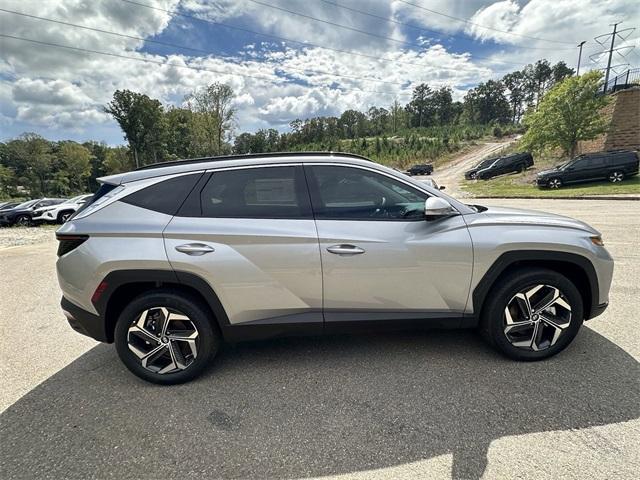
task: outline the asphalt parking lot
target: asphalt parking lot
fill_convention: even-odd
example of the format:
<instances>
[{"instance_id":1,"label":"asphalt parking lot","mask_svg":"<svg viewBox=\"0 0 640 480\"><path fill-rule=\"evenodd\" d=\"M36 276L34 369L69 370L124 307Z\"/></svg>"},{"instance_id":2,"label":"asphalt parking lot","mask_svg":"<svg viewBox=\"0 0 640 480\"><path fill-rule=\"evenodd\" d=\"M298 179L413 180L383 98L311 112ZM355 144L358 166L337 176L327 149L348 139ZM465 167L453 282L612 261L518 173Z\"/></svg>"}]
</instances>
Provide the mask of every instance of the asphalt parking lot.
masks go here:
<instances>
[{"instance_id":1,"label":"asphalt parking lot","mask_svg":"<svg viewBox=\"0 0 640 480\"><path fill-rule=\"evenodd\" d=\"M475 200L480 203L540 209L577 217L599 229L616 262L610 308L600 317L587 323L573 344L558 356L540 363L514 363L493 352L471 332L432 332L275 340L226 346L203 378L182 386L162 387L147 384L129 374L119 362L111 345L100 345L71 331L58 308L59 294L54 272L55 242L0 249L0 340L2 388L0 395L0 473L3 478L357 478L534 478L539 479L636 478L640 467L640 344L638 324L640 317L640 201Z\"/></svg>"}]
</instances>

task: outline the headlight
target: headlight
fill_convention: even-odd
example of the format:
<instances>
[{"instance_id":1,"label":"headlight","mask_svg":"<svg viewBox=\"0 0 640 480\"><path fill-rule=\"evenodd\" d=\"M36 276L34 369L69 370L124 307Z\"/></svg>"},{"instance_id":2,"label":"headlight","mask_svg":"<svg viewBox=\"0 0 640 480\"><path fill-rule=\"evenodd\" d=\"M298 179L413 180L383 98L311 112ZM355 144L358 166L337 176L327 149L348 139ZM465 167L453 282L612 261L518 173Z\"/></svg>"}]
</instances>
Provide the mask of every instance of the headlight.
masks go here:
<instances>
[{"instance_id":1,"label":"headlight","mask_svg":"<svg viewBox=\"0 0 640 480\"><path fill-rule=\"evenodd\" d=\"M603 247L604 245L604 243L601 236L591 236L590 238L592 243L595 245Z\"/></svg>"}]
</instances>

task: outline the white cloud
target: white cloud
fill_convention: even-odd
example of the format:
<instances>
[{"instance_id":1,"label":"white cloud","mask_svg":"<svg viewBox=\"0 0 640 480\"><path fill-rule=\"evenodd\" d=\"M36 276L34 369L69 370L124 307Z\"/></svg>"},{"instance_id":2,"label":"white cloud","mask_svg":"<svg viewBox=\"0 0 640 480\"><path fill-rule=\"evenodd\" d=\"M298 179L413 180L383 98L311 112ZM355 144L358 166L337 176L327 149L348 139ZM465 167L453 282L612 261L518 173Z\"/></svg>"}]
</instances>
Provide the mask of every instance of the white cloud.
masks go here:
<instances>
[{"instance_id":1,"label":"white cloud","mask_svg":"<svg viewBox=\"0 0 640 480\"><path fill-rule=\"evenodd\" d=\"M276 5L380 35L424 44L421 49L403 49L401 44L320 23L243 0L157 0L152 3L161 9L178 10L196 16L245 26L250 29L342 50L357 51L359 56L311 46L304 48L267 38L256 41L253 36L234 58L175 54L165 57L140 51L144 42L1 13L2 33L125 56L173 65L163 65L31 44L11 39L1 39L0 78L0 113L3 132L19 133L19 129L53 132L57 135L104 132L110 142L122 141L118 127L102 109L116 89L131 89L178 105L189 91L216 81L229 83L237 93L238 121L241 131L274 126L284 128L292 119L320 115L336 115L348 108L364 110L373 105L388 106L396 96L405 103L413 85L424 81L435 87L450 85L459 100L468 87L498 74L486 65L499 65L496 70L511 70L518 67L500 62L528 63L547 55L552 62L564 58L572 67L577 53L570 44L566 47L475 27L417 9L397 1L354 0L345 6L485 42L499 42L504 45L482 53L492 60L480 60L472 53L451 53L451 39L411 29L412 39L396 25L322 3L279 0ZM440 1L428 2L429 8L514 33L564 41L594 36L605 31L612 19L626 15L629 26L640 22L630 2L615 0L607 2L576 0L532 0L522 6L514 1ZM195 28L196 22L116 0L101 3L78 0L51 2L4 0L4 8L144 38L162 34L171 25ZM544 51L530 51L518 47L552 48ZM419 0L409 0L413 3L427 5Z\"/></svg>"}]
</instances>

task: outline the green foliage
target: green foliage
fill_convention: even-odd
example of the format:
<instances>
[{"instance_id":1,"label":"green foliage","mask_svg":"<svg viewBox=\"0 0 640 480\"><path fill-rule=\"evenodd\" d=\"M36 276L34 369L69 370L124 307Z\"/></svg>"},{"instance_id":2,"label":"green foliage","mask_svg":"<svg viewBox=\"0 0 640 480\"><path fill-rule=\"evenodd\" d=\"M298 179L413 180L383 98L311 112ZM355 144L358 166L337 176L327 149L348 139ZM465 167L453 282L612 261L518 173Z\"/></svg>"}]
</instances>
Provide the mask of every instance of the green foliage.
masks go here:
<instances>
[{"instance_id":1,"label":"green foliage","mask_svg":"<svg viewBox=\"0 0 640 480\"><path fill-rule=\"evenodd\" d=\"M524 122L528 129L522 140L523 147L537 152L546 149L560 148L566 155L574 155L578 141L592 139L605 131L606 122L599 111L610 101L608 96L598 95L602 74L596 71L592 71L579 77L571 77L567 78L550 90L542 99L536 111L529 112L524 118Z\"/></svg>"}]
</instances>

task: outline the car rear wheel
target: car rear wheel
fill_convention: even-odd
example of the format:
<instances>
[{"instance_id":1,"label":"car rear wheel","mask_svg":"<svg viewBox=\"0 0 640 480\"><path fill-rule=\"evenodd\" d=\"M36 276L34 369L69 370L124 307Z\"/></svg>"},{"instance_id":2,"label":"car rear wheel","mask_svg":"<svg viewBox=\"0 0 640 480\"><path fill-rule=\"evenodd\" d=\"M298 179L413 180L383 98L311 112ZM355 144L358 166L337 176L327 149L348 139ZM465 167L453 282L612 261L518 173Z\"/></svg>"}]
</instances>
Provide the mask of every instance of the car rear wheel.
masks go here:
<instances>
[{"instance_id":1,"label":"car rear wheel","mask_svg":"<svg viewBox=\"0 0 640 480\"><path fill-rule=\"evenodd\" d=\"M620 171L615 171L610 174L608 178L611 183L617 183L621 182L624 178L624 173Z\"/></svg>"},{"instance_id":2,"label":"car rear wheel","mask_svg":"<svg viewBox=\"0 0 640 480\"><path fill-rule=\"evenodd\" d=\"M549 188L555 189L558 189L562 187L562 181L558 178L553 178L548 181Z\"/></svg>"},{"instance_id":3,"label":"car rear wheel","mask_svg":"<svg viewBox=\"0 0 640 480\"><path fill-rule=\"evenodd\" d=\"M499 351L512 359L528 361L540 360L553 356L568 346L575 337L583 322L583 309L582 298L576 286L568 279L555 271L544 269L525 269L511 273L500 281L500 286L491 296L483 311L481 321L481 331L484 337Z\"/></svg>"},{"instance_id":4,"label":"car rear wheel","mask_svg":"<svg viewBox=\"0 0 640 480\"><path fill-rule=\"evenodd\" d=\"M221 336L213 326L208 309L198 299L177 291L169 290L161 290L143 294L136 298L122 311L116 324L114 338L117 352L121 360L132 373L147 381L160 384L176 384L186 382L196 377L205 369L217 352Z\"/></svg>"}]
</instances>

